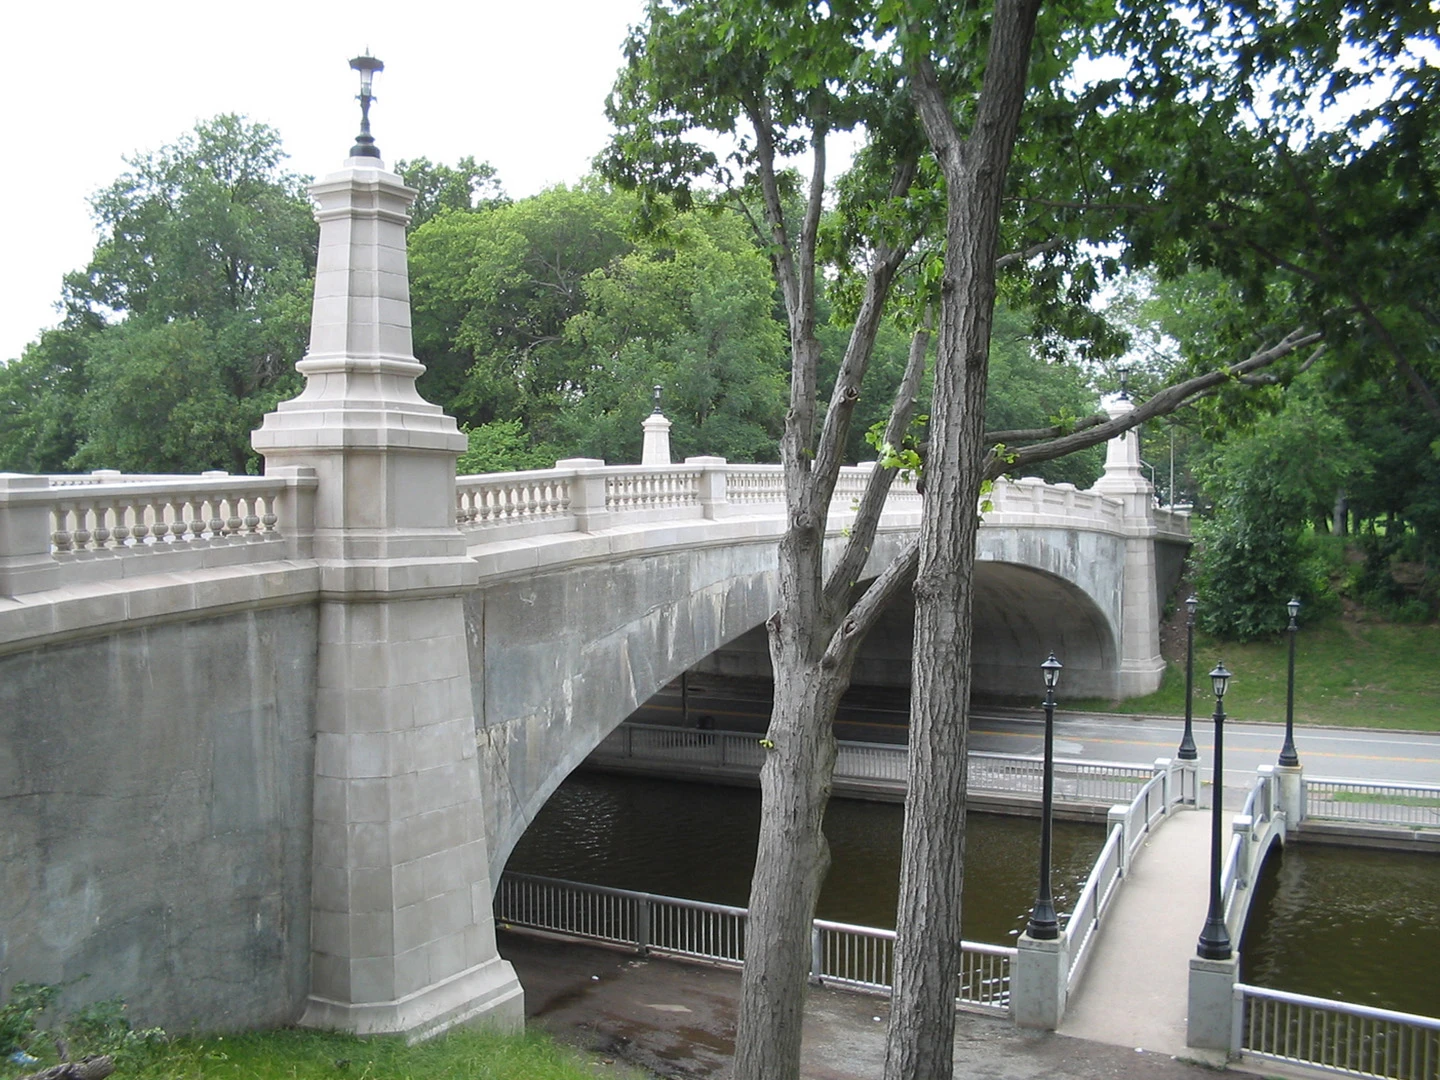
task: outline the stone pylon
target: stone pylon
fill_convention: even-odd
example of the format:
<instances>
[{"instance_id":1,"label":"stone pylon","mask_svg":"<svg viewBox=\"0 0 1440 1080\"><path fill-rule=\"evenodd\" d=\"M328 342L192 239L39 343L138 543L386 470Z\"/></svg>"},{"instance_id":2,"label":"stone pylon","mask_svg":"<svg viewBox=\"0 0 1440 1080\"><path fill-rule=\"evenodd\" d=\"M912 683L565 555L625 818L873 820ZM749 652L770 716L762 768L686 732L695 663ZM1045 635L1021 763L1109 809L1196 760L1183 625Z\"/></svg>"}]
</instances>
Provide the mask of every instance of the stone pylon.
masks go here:
<instances>
[{"instance_id":1,"label":"stone pylon","mask_svg":"<svg viewBox=\"0 0 1440 1080\"><path fill-rule=\"evenodd\" d=\"M1113 694L1120 698L1145 695L1159 688L1165 666L1159 643L1160 598L1155 551L1154 489L1144 472L1140 452L1140 437L1138 427L1109 440L1104 471L1091 490L1123 502L1126 544L1119 662ZM1122 396L1108 399L1103 405L1112 419L1134 410L1133 402Z\"/></svg>"},{"instance_id":2,"label":"stone pylon","mask_svg":"<svg viewBox=\"0 0 1440 1080\"><path fill-rule=\"evenodd\" d=\"M455 522L455 461L467 442L452 418L419 397L414 380L425 369L413 357L405 237L408 209L416 195L376 157L356 157L310 189L319 204L320 239L310 347L297 369L307 378L303 392L268 415L251 439L269 471L312 468L318 477L313 553L319 565L321 601L315 748L310 991L302 1024L365 1033L398 1032L420 1038L476 1016L513 1030L523 1024L523 997L513 969L496 951L461 592L477 578Z\"/></svg>"}]
</instances>

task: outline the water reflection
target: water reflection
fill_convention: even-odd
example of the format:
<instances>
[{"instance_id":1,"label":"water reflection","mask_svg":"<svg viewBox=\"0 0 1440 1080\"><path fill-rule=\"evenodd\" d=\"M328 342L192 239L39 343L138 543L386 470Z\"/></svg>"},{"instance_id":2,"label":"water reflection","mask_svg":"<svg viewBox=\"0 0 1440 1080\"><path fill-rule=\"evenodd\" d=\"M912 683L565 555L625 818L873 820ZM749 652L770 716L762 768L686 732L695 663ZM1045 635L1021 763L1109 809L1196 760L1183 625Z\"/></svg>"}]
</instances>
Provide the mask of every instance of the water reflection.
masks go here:
<instances>
[{"instance_id":1,"label":"water reflection","mask_svg":"<svg viewBox=\"0 0 1440 1080\"><path fill-rule=\"evenodd\" d=\"M1241 949L1242 979L1254 985L1432 1016L1440 1015L1440 859L1432 855L1292 844L1266 863Z\"/></svg>"},{"instance_id":2,"label":"water reflection","mask_svg":"<svg viewBox=\"0 0 1440 1080\"><path fill-rule=\"evenodd\" d=\"M739 906L747 904L759 821L759 794L751 789L598 774L577 774L569 778L549 801L513 852L506 869ZM893 928L898 889L903 809L897 805L835 799L825 820L833 861L818 907L821 918L877 927ZM1008 945L1022 931L1035 893L1039 842L1039 820L973 813L969 815L963 933L968 939ZM1102 826L1059 821L1055 826L1052 879L1057 909L1064 913L1074 904L1105 837Z\"/></svg>"}]
</instances>

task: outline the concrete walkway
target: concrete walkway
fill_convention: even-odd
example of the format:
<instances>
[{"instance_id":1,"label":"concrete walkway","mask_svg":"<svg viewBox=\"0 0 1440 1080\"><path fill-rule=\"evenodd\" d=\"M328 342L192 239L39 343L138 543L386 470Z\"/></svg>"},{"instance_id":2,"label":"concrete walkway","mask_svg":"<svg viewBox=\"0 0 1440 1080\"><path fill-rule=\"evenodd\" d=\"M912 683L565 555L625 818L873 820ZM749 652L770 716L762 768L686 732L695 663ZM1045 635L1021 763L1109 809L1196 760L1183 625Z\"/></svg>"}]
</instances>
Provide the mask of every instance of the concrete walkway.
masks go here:
<instances>
[{"instance_id":1,"label":"concrete walkway","mask_svg":"<svg viewBox=\"0 0 1440 1080\"><path fill-rule=\"evenodd\" d=\"M638 957L633 954L501 931L500 952L513 963L524 986L527 1023L594 1055L597 1077L632 1077L626 1066L639 1067L649 1076L690 1080L729 1080L740 974L732 969ZM1213 1068L1196 1063L1193 1052L1180 1061L1168 1055L1017 1028L1007 1019L960 1011L957 1016L954 1059L956 1076L989 1080L1216 1080ZM882 1075L889 1004L885 998L827 988L813 988L807 993L801 1080L874 1080ZM1228 1075L1240 1080L1253 1074L1232 1071Z\"/></svg>"},{"instance_id":2,"label":"concrete walkway","mask_svg":"<svg viewBox=\"0 0 1440 1080\"><path fill-rule=\"evenodd\" d=\"M1185 1046L1189 964L1207 913L1211 812L1207 810L1179 810L1157 828L1135 860L1129 874L1104 921L1092 957L1075 993L1070 996L1060 1034L1126 1047L1201 1059L1207 1055Z\"/></svg>"}]
</instances>

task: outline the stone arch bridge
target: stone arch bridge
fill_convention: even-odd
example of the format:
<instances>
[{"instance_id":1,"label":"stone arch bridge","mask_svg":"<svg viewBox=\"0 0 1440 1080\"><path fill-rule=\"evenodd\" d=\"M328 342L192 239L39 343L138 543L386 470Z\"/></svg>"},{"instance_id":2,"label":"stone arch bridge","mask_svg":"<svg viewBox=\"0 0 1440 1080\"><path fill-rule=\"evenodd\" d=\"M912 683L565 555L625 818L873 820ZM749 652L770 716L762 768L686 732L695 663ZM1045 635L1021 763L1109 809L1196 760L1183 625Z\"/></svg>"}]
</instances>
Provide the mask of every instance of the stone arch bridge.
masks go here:
<instances>
[{"instance_id":1,"label":"stone arch bridge","mask_svg":"<svg viewBox=\"0 0 1440 1080\"><path fill-rule=\"evenodd\" d=\"M375 158L355 159L314 187L322 236L305 390L268 416L253 441L267 461L264 477L0 476L0 967L9 979L57 983L88 975L82 994L123 995L141 1022L209 1028L295 1022L359 1031L424 1034L481 1014L509 1026L522 1020L520 983L495 949L490 888L515 841L555 786L630 711L667 681L758 626L775 607L775 549L785 521L779 469L697 458L680 465L609 467L583 459L520 475L454 478L464 435L415 392L404 253L405 211L413 194ZM990 692L1032 692L1035 664L1055 648L1074 692L1125 696L1159 684L1158 606L1188 543L1186 519L1154 509L1132 434L1112 443L1104 477L1091 492L1027 481L999 485L980 540L976 682ZM872 574L915 534L920 500L903 486L892 494L873 553ZM867 471L852 467L842 478L830 524L837 540ZM886 632L861 665L885 679L906 665Z\"/></svg>"}]
</instances>

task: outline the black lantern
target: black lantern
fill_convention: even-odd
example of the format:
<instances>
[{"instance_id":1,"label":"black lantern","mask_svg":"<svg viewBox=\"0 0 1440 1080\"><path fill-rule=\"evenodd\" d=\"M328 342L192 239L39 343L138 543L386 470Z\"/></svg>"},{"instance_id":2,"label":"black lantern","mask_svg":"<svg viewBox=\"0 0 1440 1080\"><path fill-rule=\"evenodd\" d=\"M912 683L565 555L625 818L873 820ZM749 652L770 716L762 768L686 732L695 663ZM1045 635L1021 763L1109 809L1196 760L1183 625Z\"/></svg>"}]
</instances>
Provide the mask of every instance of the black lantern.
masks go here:
<instances>
[{"instance_id":1,"label":"black lantern","mask_svg":"<svg viewBox=\"0 0 1440 1080\"><path fill-rule=\"evenodd\" d=\"M1300 763L1294 741L1293 727L1295 670L1295 650L1298 631L1297 617L1302 603L1293 597L1286 605L1289 617L1288 630L1289 642L1285 738L1277 763L1283 767L1298 767Z\"/></svg>"},{"instance_id":2,"label":"black lantern","mask_svg":"<svg viewBox=\"0 0 1440 1080\"><path fill-rule=\"evenodd\" d=\"M1221 662L1209 673L1216 701L1214 715L1215 733L1212 793L1212 819L1210 865L1210 898L1206 921L1197 943L1197 954L1200 958L1214 960L1229 960L1232 956L1231 940L1224 920L1220 884L1221 840L1221 822L1223 810L1223 727L1224 719L1223 700L1231 674Z\"/></svg>"},{"instance_id":3,"label":"black lantern","mask_svg":"<svg viewBox=\"0 0 1440 1080\"><path fill-rule=\"evenodd\" d=\"M356 57L349 61L350 66L360 74L360 92L358 96L362 112L361 130L350 153L351 157L380 157L380 153L370 133L369 108L373 99L373 78L375 74L384 70L383 62L371 56L367 54Z\"/></svg>"},{"instance_id":4,"label":"black lantern","mask_svg":"<svg viewBox=\"0 0 1440 1080\"><path fill-rule=\"evenodd\" d=\"M1053 781L1053 721L1055 702L1055 691L1062 666L1052 651L1048 658L1041 666L1046 692L1043 704L1045 711L1045 723L1042 804L1042 822L1039 881L1037 896L1026 931L1031 938L1039 940L1056 940L1059 935L1058 919L1054 908L1051 890L1051 860Z\"/></svg>"},{"instance_id":5,"label":"black lantern","mask_svg":"<svg viewBox=\"0 0 1440 1080\"><path fill-rule=\"evenodd\" d=\"M1196 610L1199 600L1192 594L1184 603L1187 611L1186 620L1187 639L1184 729L1181 741L1177 751L1177 759L1189 761L1198 760L1198 753L1193 735L1192 718L1193 683L1193 640Z\"/></svg>"}]
</instances>

